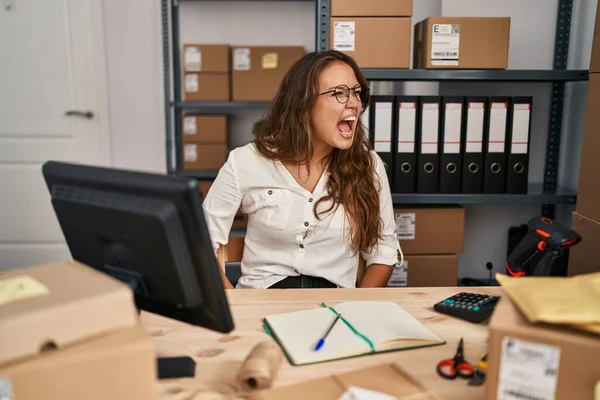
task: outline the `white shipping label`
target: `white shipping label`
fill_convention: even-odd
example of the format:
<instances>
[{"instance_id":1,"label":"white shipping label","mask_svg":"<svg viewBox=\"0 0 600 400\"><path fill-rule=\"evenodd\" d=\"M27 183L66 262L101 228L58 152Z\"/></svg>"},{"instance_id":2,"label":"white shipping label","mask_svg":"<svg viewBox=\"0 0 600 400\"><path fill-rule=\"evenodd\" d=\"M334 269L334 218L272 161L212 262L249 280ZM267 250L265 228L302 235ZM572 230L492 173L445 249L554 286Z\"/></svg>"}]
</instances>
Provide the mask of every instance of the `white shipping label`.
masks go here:
<instances>
[{"instance_id":1,"label":"white shipping label","mask_svg":"<svg viewBox=\"0 0 600 400\"><path fill-rule=\"evenodd\" d=\"M421 149L421 153L426 154L438 154L438 139L439 117L439 108L437 103L425 103L422 107L422 120Z\"/></svg>"},{"instance_id":2,"label":"white shipping label","mask_svg":"<svg viewBox=\"0 0 600 400\"><path fill-rule=\"evenodd\" d=\"M548 400L554 400L555 396L559 370L560 352L559 347L507 337L503 339L501 350L497 394L497 400L520 400L525 399Z\"/></svg>"},{"instance_id":3,"label":"white shipping label","mask_svg":"<svg viewBox=\"0 0 600 400\"><path fill-rule=\"evenodd\" d=\"M369 108L366 108L361 116L361 122L364 128L364 132L368 139L369 137Z\"/></svg>"},{"instance_id":4,"label":"white shipping label","mask_svg":"<svg viewBox=\"0 0 600 400\"><path fill-rule=\"evenodd\" d=\"M186 144L184 147L184 161L189 162L196 162L198 159L197 149L197 145L195 144Z\"/></svg>"},{"instance_id":5,"label":"white shipping label","mask_svg":"<svg viewBox=\"0 0 600 400\"><path fill-rule=\"evenodd\" d=\"M375 108L374 145L374 150L377 152L384 152L391 153L392 114L392 102L379 102L375 104Z\"/></svg>"},{"instance_id":6,"label":"white shipping label","mask_svg":"<svg viewBox=\"0 0 600 400\"><path fill-rule=\"evenodd\" d=\"M0 400L15 400L14 394L13 392L11 379L7 377L1 377L0 375Z\"/></svg>"},{"instance_id":7,"label":"white shipping label","mask_svg":"<svg viewBox=\"0 0 600 400\"><path fill-rule=\"evenodd\" d=\"M485 104L482 102L470 102L467 109L467 113L466 146L466 153L482 153L482 147L484 124L484 120Z\"/></svg>"},{"instance_id":8,"label":"white shipping label","mask_svg":"<svg viewBox=\"0 0 600 400\"><path fill-rule=\"evenodd\" d=\"M530 120L530 104L515 104L513 114L513 125L512 130L511 151L512 154L526 154L528 149L528 144Z\"/></svg>"},{"instance_id":9,"label":"white shipping label","mask_svg":"<svg viewBox=\"0 0 600 400\"><path fill-rule=\"evenodd\" d=\"M185 69L190 72L197 72L201 71L202 60L201 53L200 49L195 47L187 47L185 51L184 57L184 61Z\"/></svg>"},{"instance_id":10,"label":"white shipping label","mask_svg":"<svg viewBox=\"0 0 600 400\"><path fill-rule=\"evenodd\" d=\"M445 107L444 135L443 150L444 153L456 154L460 154L461 127L462 117L462 104L458 103L447 103Z\"/></svg>"},{"instance_id":11,"label":"white shipping label","mask_svg":"<svg viewBox=\"0 0 600 400\"><path fill-rule=\"evenodd\" d=\"M416 213L396 213L396 232L398 239L405 240L415 240L415 233Z\"/></svg>"},{"instance_id":12,"label":"white shipping label","mask_svg":"<svg viewBox=\"0 0 600 400\"><path fill-rule=\"evenodd\" d=\"M198 75L194 74L187 74L185 77L185 91L188 92L194 92L192 93L198 92Z\"/></svg>"},{"instance_id":13,"label":"white shipping label","mask_svg":"<svg viewBox=\"0 0 600 400\"><path fill-rule=\"evenodd\" d=\"M400 265L399 261L393 269L392 274L388 282L388 286L403 287L407 286L407 275L408 261L404 260L404 262Z\"/></svg>"},{"instance_id":14,"label":"white shipping label","mask_svg":"<svg viewBox=\"0 0 600 400\"><path fill-rule=\"evenodd\" d=\"M489 133L488 152L491 153L504 153L505 150L507 115L507 104L504 102L496 102L491 104Z\"/></svg>"},{"instance_id":15,"label":"white shipping label","mask_svg":"<svg viewBox=\"0 0 600 400\"><path fill-rule=\"evenodd\" d=\"M234 70L251 70L250 48L236 48L233 53Z\"/></svg>"},{"instance_id":16,"label":"white shipping label","mask_svg":"<svg viewBox=\"0 0 600 400\"><path fill-rule=\"evenodd\" d=\"M196 117L190 116L184 118L184 134L187 135L195 135L197 132Z\"/></svg>"},{"instance_id":17,"label":"white shipping label","mask_svg":"<svg viewBox=\"0 0 600 400\"><path fill-rule=\"evenodd\" d=\"M431 64L438 66L459 66L460 28L460 24L434 24L432 28Z\"/></svg>"},{"instance_id":18,"label":"white shipping label","mask_svg":"<svg viewBox=\"0 0 600 400\"><path fill-rule=\"evenodd\" d=\"M415 153L415 140L416 114L416 102L401 102L399 106L398 141L398 153Z\"/></svg>"},{"instance_id":19,"label":"white shipping label","mask_svg":"<svg viewBox=\"0 0 600 400\"><path fill-rule=\"evenodd\" d=\"M334 22L334 38L333 49L339 51L355 51L355 21L347 21L345 22Z\"/></svg>"}]
</instances>

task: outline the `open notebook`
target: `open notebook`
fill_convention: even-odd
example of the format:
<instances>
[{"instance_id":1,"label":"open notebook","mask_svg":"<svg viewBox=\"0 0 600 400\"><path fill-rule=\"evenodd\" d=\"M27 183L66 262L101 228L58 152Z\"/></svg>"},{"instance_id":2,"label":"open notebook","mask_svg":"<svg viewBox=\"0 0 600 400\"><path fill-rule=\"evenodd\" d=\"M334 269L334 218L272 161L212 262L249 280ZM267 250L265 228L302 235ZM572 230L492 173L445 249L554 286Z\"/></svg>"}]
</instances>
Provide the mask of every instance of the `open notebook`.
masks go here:
<instances>
[{"instance_id":1,"label":"open notebook","mask_svg":"<svg viewBox=\"0 0 600 400\"><path fill-rule=\"evenodd\" d=\"M380 301L350 301L328 306L322 303L322 307L288 313L267 316L264 320L264 327L279 343L291 364L301 365L371 354L444 344L444 341L394 302ZM314 347L336 317L336 313L340 313L342 318L337 322L329 334L325 344L320 350L314 352Z\"/></svg>"}]
</instances>

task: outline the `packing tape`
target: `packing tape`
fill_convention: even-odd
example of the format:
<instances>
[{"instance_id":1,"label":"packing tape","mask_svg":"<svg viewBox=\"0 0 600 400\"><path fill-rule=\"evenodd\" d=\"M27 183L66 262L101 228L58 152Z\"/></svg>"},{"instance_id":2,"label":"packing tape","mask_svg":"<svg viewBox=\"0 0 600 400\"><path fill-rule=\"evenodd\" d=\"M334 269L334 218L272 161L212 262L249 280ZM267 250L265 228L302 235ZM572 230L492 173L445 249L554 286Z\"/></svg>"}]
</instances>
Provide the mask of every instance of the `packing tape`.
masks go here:
<instances>
[{"instance_id":1,"label":"packing tape","mask_svg":"<svg viewBox=\"0 0 600 400\"><path fill-rule=\"evenodd\" d=\"M264 389L270 387L283 360L283 354L279 346L272 340L260 342L251 350L238 370L237 381L239 388L246 391Z\"/></svg>"}]
</instances>

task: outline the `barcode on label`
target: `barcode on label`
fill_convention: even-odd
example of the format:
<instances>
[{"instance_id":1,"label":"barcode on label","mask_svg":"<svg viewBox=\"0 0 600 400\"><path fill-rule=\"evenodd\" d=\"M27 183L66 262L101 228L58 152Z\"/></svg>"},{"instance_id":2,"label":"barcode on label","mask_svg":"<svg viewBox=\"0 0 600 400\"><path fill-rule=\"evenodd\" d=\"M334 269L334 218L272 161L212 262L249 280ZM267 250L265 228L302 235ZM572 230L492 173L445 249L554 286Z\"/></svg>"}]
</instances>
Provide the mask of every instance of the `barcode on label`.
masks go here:
<instances>
[{"instance_id":1,"label":"barcode on label","mask_svg":"<svg viewBox=\"0 0 600 400\"><path fill-rule=\"evenodd\" d=\"M548 398L544 397L540 397L529 393L525 393L521 391L517 391L509 389L507 389L503 391L504 398L507 399L529 400L545 400Z\"/></svg>"},{"instance_id":2,"label":"barcode on label","mask_svg":"<svg viewBox=\"0 0 600 400\"><path fill-rule=\"evenodd\" d=\"M397 236L400 237L409 237L411 238L415 235L412 233L404 233L400 232L402 233L397 233Z\"/></svg>"},{"instance_id":3,"label":"barcode on label","mask_svg":"<svg viewBox=\"0 0 600 400\"><path fill-rule=\"evenodd\" d=\"M433 52L433 56L436 57L456 57L458 56L458 52L454 51L439 51L437 52Z\"/></svg>"},{"instance_id":4,"label":"barcode on label","mask_svg":"<svg viewBox=\"0 0 600 400\"><path fill-rule=\"evenodd\" d=\"M354 46L351 44L337 44L336 47L339 48L351 48Z\"/></svg>"},{"instance_id":5,"label":"barcode on label","mask_svg":"<svg viewBox=\"0 0 600 400\"><path fill-rule=\"evenodd\" d=\"M460 33L460 24L452 24L452 30L451 28L452 33Z\"/></svg>"}]
</instances>

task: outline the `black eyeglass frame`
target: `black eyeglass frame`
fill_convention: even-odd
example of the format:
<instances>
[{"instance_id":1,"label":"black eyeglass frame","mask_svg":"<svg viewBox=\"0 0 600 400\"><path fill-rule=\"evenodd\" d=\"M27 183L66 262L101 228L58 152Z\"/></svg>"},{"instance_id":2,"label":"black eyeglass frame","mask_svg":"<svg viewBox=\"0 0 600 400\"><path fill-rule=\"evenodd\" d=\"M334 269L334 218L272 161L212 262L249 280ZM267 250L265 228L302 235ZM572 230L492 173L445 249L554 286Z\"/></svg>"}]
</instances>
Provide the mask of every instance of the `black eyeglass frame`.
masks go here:
<instances>
[{"instance_id":1,"label":"black eyeglass frame","mask_svg":"<svg viewBox=\"0 0 600 400\"><path fill-rule=\"evenodd\" d=\"M347 85L341 84L332 89L326 91L318 94L321 95L325 95L331 93L335 93L334 96L340 104L345 104L349 101L351 92L353 93L355 98L364 105L365 103L365 99L361 97L363 91L368 91L369 88L358 87L358 85L352 88L348 87ZM339 90L345 90L345 101L341 101L338 94L343 94L343 92L339 92ZM357 94L357 90L361 90L361 93Z\"/></svg>"}]
</instances>

